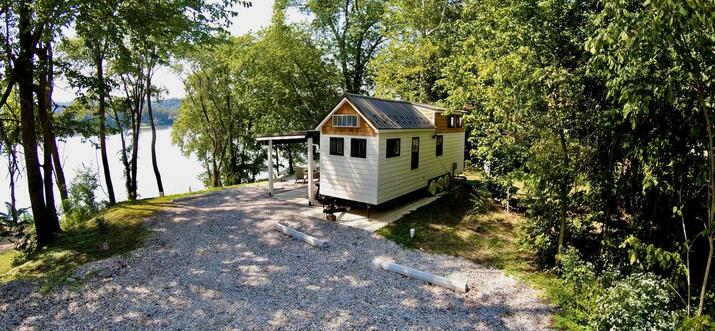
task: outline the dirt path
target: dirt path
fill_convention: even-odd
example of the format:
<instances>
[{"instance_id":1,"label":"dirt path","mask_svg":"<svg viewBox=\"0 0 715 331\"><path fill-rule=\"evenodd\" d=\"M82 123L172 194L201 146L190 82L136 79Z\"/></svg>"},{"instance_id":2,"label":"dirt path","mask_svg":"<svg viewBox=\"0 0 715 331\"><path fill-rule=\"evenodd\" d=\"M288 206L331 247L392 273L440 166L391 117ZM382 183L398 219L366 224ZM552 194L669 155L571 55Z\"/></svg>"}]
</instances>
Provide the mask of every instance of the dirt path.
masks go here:
<instances>
[{"instance_id":1,"label":"dirt path","mask_svg":"<svg viewBox=\"0 0 715 331\"><path fill-rule=\"evenodd\" d=\"M404 249L376 235L316 219L295 217L304 207L267 198L261 188L245 188L240 190L227 190L222 194L185 202L147 222L155 233L144 247L127 256L98 261L82 268L75 273L81 288L64 288L44 297L37 293L37 285L20 281L0 287L0 329L144 329L148 328L175 329L302 329L509 329L532 330L548 328L551 308L539 299L538 292L498 270L484 268L462 259ZM370 261L379 256L453 278L466 280L472 290L465 295L373 268ZM322 251L270 229L271 221L279 221L329 241L329 247Z\"/></svg>"}]
</instances>

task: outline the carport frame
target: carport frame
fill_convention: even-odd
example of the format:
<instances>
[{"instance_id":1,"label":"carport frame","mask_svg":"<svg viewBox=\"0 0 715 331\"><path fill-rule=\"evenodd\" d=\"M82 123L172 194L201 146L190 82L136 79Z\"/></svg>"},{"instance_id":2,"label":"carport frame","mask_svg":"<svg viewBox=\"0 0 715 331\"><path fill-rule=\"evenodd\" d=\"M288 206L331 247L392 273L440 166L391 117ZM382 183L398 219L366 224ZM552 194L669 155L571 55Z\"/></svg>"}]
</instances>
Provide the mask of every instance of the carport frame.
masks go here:
<instances>
[{"instance_id":1,"label":"carport frame","mask_svg":"<svg viewBox=\"0 0 715 331\"><path fill-rule=\"evenodd\" d=\"M295 143L302 143L307 142L308 148L308 202L309 206L315 202L314 181L313 175L314 171L314 147L319 144L320 131L310 130L296 131L276 133L256 136L256 140L259 144L263 144L267 145L268 178L269 196L273 196L274 190L273 186L274 176L272 155L273 145L281 145Z\"/></svg>"}]
</instances>

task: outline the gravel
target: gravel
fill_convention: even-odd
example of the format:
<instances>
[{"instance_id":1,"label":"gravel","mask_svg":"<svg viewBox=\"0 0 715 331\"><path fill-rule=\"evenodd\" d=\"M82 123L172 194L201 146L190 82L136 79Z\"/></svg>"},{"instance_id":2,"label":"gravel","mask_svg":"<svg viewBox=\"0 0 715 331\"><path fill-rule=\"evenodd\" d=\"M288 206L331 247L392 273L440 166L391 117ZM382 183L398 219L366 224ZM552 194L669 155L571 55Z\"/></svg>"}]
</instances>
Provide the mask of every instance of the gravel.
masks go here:
<instances>
[{"instance_id":1,"label":"gravel","mask_svg":"<svg viewBox=\"0 0 715 331\"><path fill-rule=\"evenodd\" d=\"M549 328L552 308L540 298L540 293L501 271L476 265L464 259L405 249L374 234L317 219L310 219L299 215L306 207L265 197L265 189L244 188L181 203L147 221L147 226L154 231L145 246L127 255L94 262L79 268L72 276L72 284L44 296L39 293L39 284L26 281L14 281L0 287L0 329L220 329L467 329L488 330L499 329L532 330ZM471 291L460 293L375 268L371 263L373 257L382 257L405 265L467 282ZM271 225L274 220L330 242L326 248L318 249L274 230Z\"/></svg>"}]
</instances>

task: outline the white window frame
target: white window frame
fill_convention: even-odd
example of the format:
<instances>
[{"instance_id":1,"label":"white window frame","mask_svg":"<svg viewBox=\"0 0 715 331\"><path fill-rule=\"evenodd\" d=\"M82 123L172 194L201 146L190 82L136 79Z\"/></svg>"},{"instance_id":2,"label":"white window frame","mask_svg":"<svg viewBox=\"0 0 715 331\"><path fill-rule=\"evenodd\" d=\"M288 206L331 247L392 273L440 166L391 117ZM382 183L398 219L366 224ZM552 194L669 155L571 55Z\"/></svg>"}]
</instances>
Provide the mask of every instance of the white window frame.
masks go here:
<instances>
[{"instance_id":1,"label":"white window frame","mask_svg":"<svg viewBox=\"0 0 715 331\"><path fill-rule=\"evenodd\" d=\"M355 128L360 126L358 115L354 114L335 114L333 115L332 116L332 123L333 127L344 127ZM355 120L355 124L353 125L349 125L346 123L350 122L346 119L349 118L354 118Z\"/></svg>"}]
</instances>

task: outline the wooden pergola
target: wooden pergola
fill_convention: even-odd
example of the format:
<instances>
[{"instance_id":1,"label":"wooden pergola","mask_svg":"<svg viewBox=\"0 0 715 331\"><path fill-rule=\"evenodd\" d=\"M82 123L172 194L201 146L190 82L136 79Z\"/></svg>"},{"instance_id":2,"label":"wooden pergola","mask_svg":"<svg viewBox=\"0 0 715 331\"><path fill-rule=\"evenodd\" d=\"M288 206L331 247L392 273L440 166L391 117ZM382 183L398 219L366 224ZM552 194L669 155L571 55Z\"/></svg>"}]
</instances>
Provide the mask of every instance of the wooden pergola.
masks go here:
<instances>
[{"instance_id":1,"label":"wooden pergola","mask_svg":"<svg viewBox=\"0 0 715 331\"><path fill-rule=\"evenodd\" d=\"M308 168L308 204L312 205L315 200L314 183L314 154L313 150L315 145L319 144L320 131L308 130L305 131L297 131L285 132L263 135L256 136L256 141L260 144L266 144L268 147L267 159L268 165L268 178L269 196L272 196L274 192L273 183L275 178L274 174L272 153L273 145L281 145L297 143L303 143L307 142L308 150Z\"/></svg>"}]
</instances>

